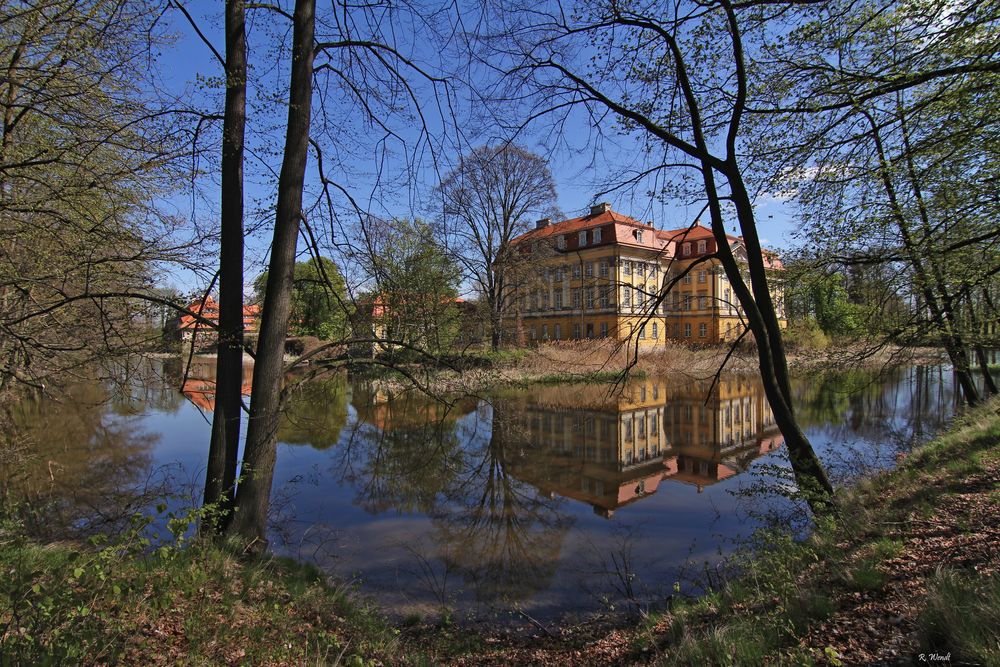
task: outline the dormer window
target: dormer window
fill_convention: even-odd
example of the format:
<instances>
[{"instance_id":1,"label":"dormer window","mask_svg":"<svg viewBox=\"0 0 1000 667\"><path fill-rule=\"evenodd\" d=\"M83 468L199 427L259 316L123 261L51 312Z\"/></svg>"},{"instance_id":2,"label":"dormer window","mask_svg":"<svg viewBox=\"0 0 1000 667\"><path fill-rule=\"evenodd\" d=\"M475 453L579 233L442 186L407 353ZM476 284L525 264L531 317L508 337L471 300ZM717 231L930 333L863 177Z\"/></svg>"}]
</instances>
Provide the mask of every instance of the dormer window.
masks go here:
<instances>
[{"instance_id":1,"label":"dormer window","mask_svg":"<svg viewBox=\"0 0 1000 667\"><path fill-rule=\"evenodd\" d=\"M699 240L697 245L697 249L698 253L702 253L706 252L707 246L707 242L704 240Z\"/></svg>"},{"instance_id":2,"label":"dormer window","mask_svg":"<svg viewBox=\"0 0 1000 667\"><path fill-rule=\"evenodd\" d=\"M595 228L592 232L592 243L596 244L601 242L601 228Z\"/></svg>"},{"instance_id":3,"label":"dormer window","mask_svg":"<svg viewBox=\"0 0 1000 667\"><path fill-rule=\"evenodd\" d=\"M639 243L643 243L643 232L640 230L636 230L635 233L635 237L637 242Z\"/></svg>"},{"instance_id":4,"label":"dormer window","mask_svg":"<svg viewBox=\"0 0 1000 667\"><path fill-rule=\"evenodd\" d=\"M687 256L691 254L691 245L689 242L685 242L682 246L682 255Z\"/></svg>"},{"instance_id":5,"label":"dormer window","mask_svg":"<svg viewBox=\"0 0 1000 667\"><path fill-rule=\"evenodd\" d=\"M587 244L587 232L588 231L584 230L579 232L578 237L578 245L582 247Z\"/></svg>"},{"instance_id":6,"label":"dormer window","mask_svg":"<svg viewBox=\"0 0 1000 667\"><path fill-rule=\"evenodd\" d=\"M566 247L566 237L563 235L559 235L557 238L557 248L563 251Z\"/></svg>"}]
</instances>

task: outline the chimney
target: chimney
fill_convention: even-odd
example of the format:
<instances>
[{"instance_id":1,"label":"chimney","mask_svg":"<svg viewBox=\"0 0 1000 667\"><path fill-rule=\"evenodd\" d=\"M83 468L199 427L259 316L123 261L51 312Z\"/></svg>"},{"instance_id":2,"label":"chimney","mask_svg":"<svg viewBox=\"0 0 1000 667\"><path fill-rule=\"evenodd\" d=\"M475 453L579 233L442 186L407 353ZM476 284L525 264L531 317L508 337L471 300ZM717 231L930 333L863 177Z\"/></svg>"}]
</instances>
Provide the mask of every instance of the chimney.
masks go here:
<instances>
[{"instance_id":1,"label":"chimney","mask_svg":"<svg viewBox=\"0 0 1000 667\"><path fill-rule=\"evenodd\" d=\"M552 222L549 217L539 219L536 223L536 229L541 229L546 227Z\"/></svg>"},{"instance_id":2,"label":"chimney","mask_svg":"<svg viewBox=\"0 0 1000 667\"><path fill-rule=\"evenodd\" d=\"M653 227L653 222L654 221L650 220L645 224L649 227Z\"/></svg>"},{"instance_id":3,"label":"chimney","mask_svg":"<svg viewBox=\"0 0 1000 667\"><path fill-rule=\"evenodd\" d=\"M590 215L594 216L611 211L611 203L603 202L590 207Z\"/></svg>"}]
</instances>

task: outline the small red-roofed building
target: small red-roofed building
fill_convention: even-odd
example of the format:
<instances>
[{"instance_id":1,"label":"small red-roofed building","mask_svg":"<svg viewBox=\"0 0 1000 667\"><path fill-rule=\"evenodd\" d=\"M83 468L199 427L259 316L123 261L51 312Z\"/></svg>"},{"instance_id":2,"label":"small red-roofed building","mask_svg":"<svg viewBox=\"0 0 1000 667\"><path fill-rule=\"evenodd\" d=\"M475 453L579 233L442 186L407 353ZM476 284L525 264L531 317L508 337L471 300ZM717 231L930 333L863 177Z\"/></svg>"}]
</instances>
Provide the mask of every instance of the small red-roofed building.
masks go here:
<instances>
[{"instance_id":1,"label":"small red-roofed building","mask_svg":"<svg viewBox=\"0 0 1000 667\"><path fill-rule=\"evenodd\" d=\"M181 340L189 343L193 342L199 347L213 344L217 339L217 328L219 320L219 306L217 301L208 295L204 300L200 299L195 300L186 306L187 310L199 316L188 314L181 315L176 321L176 329ZM260 306L255 304L249 304L243 306L244 331L251 334L256 333L260 314Z\"/></svg>"}]
</instances>

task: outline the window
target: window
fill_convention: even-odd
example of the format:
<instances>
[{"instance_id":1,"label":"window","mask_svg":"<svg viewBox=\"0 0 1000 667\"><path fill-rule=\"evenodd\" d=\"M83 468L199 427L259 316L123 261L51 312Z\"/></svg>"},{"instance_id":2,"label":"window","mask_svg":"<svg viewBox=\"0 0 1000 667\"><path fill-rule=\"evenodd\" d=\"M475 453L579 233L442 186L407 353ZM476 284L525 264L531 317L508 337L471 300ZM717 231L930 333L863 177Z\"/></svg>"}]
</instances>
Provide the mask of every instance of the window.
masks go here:
<instances>
[{"instance_id":1,"label":"window","mask_svg":"<svg viewBox=\"0 0 1000 667\"><path fill-rule=\"evenodd\" d=\"M655 279L658 275L658 264L654 263L650 265L650 276Z\"/></svg>"},{"instance_id":2,"label":"window","mask_svg":"<svg viewBox=\"0 0 1000 667\"><path fill-rule=\"evenodd\" d=\"M661 304L661 311L663 315L667 315L669 310L668 306L668 302L666 298L667 297L664 297Z\"/></svg>"},{"instance_id":3,"label":"window","mask_svg":"<svg viewBox=\"0 0 1000 667\"><path fill-rule=\"evenodd\" d=\"M622 264L623 264L623 275L632 275L632 262L629 260L624 260Z\"/></svg>"},{"instance_id":4,"label":"window","mask_svg":"<svg viewBox=\"0 0 1000 667\"><path fill-rule=\"evenodd\" d=\"M572 290L572 304L574 309L579 309L581 305L581 296L579 287Z\"/></svg>"},{"instance_id":5,"label":"window","mask_svg":"<svg viewBox=\"0 0 1000 667\"><path fill-rule=\"evenodd\" d=\"M624 423L625 429L625 440L632 440L632 420L627 418ZM631 462L632 453L631 450L627 452L627 461Z\"/></svg>"},{"instance_id":6,"label":"window","mask_svg":"<svg viewBox=\"0 0 1000 667\"><path fill-rule=\"evenodd\" d=\"M646 267L645 263L637 262L636 265L636 274L640 276L644 276Z\"/></svg>"},{"instance_id":7,"label":"window","mask_svg":"<svg viewBox=\"0 0 1000 667\"><path fill-rule=\"evenodd\" d=\"M578 246L585 246L587 243L587 232L588 231L584 230L579 232L578 237Z\"/></svg>"},{"instance_id":8,"label":"window","mask_svg":"<svg viewBox=\"0 0 1000 667\"><path fill-rule=\"evenodd\" d=\"M593 263L589 262L584 265L585 272L585 276L588 278L593 277Z\"/></svg>"},{"instance_id":9,"label":"window","mask_svg":"<svg viewBox=\"0 0 1000 667\"><path fill-rule=\"evenodd\" d=\"M573 338L574 340L578 340L580 339L580 335L581 329L580 324L574 324L573 327Z\"/></svg>"},{"instance_id":10,"label":"window","mask_svg":"<svg viewBox=\"0 0 1000 667\"><path fill-rule=\"evenodd\" d=\"M554 326L554 330L553 339L558 341L561 337L561 325L557 324L555 325Z\"/></svg>"},{"instance_id":11,"label":"window","mask_svg":"<svg viewBox=\"0 0 1000 667\"><path fill-rule=\"evenodd\" d=\"M563 251L566 247L566 237L563 235L559 235L557 238L557 248Z\"/></svg>"},{"instance_id":12,"label":"window","mask_svg":"<svg viewBox=\"0 0 1000 667\"><path fill-rule=\"evenodd\" d=\"M697 244L697 249L698 253L702 253L706 252L707 247L707 243L706 240L699 240Z\"/></svg>"},{"instance_id":13,"label":"window","mask_svg":"<svg viewBox=\"0 0 1000 667\"><path fill-rule=\"evenodd\" d=\"M588 288L586 292L586 308L592 310L594 307L594 288Z\"/></svg>"},{"instance_id":14,"label":"window","mask_svg":"<svg viewBox=\"0 0 1000 667\"><path fill-rule=\"evenodd\" d=\"M706 337L707 335L707 324L702 322L699 326L699 337Z\"/></svg>"},{"instance_id":15,"label":"window","mask_svg":"<svg viewBox=\"0 0 1000 667\"><path fill-rule=\"evenodd\" d=\"M581 276L581 267L579 263L573 265L572 272L572 277L578 280Z\"/></svg>"},{"instance_id":16,"label":"window","mask_svg":"<svg viewBox=\"0 0 1000 667\"><path fill-rule=\"evenodd\" d=\"M699 310L704 310L708 309L708 297L703 295L698 296L698 306Z\"/></svg>"},{"instance_id":17,"label":"window","mask_svg":"<svg viewBox=\"0 0 1000 667\"><path fill-rule=\"evenodd\" d=\"M601 228L596 228L592 230L592 244L596 244L600 243L602 239L601 236Z\"/></svg>"},{"instance_id":18,"label":"window","mask_svg":"<svg viewBox=\"0 0 1000 667\"><path fill-rule=\"evenodd\" d=\"M608 325L606 322L602 322L600 326L600 336L605 339L608 335Z\"/></svg>"},{"instance_id":19,"label":"window","mask_svg":"<svg viewBox=\"0 0 1000 667\"><path fill-rule=\"evenodd\" d=\"M556 289L554 296L554 305L555 309L562 309L563 305L563 289Z\"/></svg>"},{"instance_id":20,"label":"window","mask_svg":"<svg viewBox=\"0 0 1000 667\"><path fill-rule=\"evenodd\" d=\"M623 286L623 290L622 303L623 307L627 308L631 307L631 286Z\"/></svg>"},{"instance_id":21,"label":"window","mask_svg":"<svg viewBox=\"0 0 1000 667\"><path fill-rule=\"evenodd\" d=\"M549 310L550 296L548 290L547 290L542 293L542 310Z\"/></svg>"},{"instance_id":22,"label":"window","mask_svg":"<svg viewBox=\"0 0 1000 667\"><path fill-rule=\"evenodd\" d=\"M645 339L646 337L646 325L641 325L639 328L639 334L638 338L641 339Z\"/></svg>"},{"instance_id":23,"label":"window","mask_svg":"<svg viewBox=\"0 0 1000 667\"><path fill-rule=\"evenodd\" d=\"M653 324L652 322L652 331L651 335L652 339L658 339L658 324L654 322Z\"/></svg>"},{"instance_id":24,"label":"window","mask_svg":"<svg viewBox=\"0 0 1000 667\"><path fill-rule=\"evenodd\" d=\"M600 290L600 307L603 309L609 307L609 296L608 292L609 288L603 286Z\"/></svg>"},{"instance_id":25,"label":"window","mask_svg":"<svg viewBox=\"0 0 1000 667\"><path fill-rule=\"evenodd\" d=\"M691 254L691 245L689 242L685 242L682 246L682 255L687 256Z\"/></svg>"},{"instance_id":26,"label":"window","mask_svg":"<svg viewBox=\"0 0 1000 667\"><path fill-rule=\"evenodd\" d=\"M542 338L547 340L548 338L548 325L543 323L542 328Z\"/></svg>"},{"instance_id":27,"label":"window","mask_svg":"<svg viewBox=\"0 0 1000 667\"><path fill-rule=\"evenodd\" d=\"M691 274L689 273L684 275L683 279L683 283L686 284L691 284L692 280L691 279Z\"/></svg>"},{"instance_id":28,"label":"window","mask_svg":"<svg viewBox=\"0 0 1000 667\"><path fill-rule=\"evenodd\" d=\"M699 270L698 275L698 282L701 283L705 283L706 281L706 271L704 270Z\"/></svg>"},{"instance_id":29,"label":"window","mask_svg":"<svg viewBox=\"0 0 1000 667\"><path fill-rule=\"evenodd\" d=\"M554 280L560 283L563 279L563 267L556 267L554 270Z\"/></svg>"},{"instance_id":30,"label":"window","mask_svg":"<svg viewBox=\"0 0 1000 667\"><path fill-rule=\"evenodd\" d=\"M688 338L692 337L691 336L691 325L692 324L688 323L684 325L684 336Z\"/></svg>"},{"instance_id":31,"label":"window","mask_svg":"<svg viewBox=\"0 0 1000 667\"><path fill-rule=\"evenodd\" d=\"M677 292L673 292L673 310L680 310L680 303L681 295Z\"/></svg>"},{"instance_id":32,"label":"window","mask_svg":"<svg viewBox=\"0 0 1000 667\"><path fill-rule=\"evenodd\" d=\"M690 311L692 308L692 303L693 297L689 294L684 294L684 310Z\"/></svg>"},{"instance_id":33,"label":"window","mask_svg":"<svg viewBox=\"0 0 1000 667\"><path fill-rule=\"evenodd\" d=\"M637 243L643 243L643 231L639 230L636 230L635 235L635 236Z\"/></svg>"},{"instance_id":34,"label":"window","mask_svg":"<svg viewBox=\"0 0 1000 667\"><path fill-rule=\"evenodd\" d=\"M599 275L602 277L607 277L609 274L609 268L607 260L601 260L599 267Z\"/></svg>"},{"instance_id":35,"label":"window","mask_svg":"<svg viewBox=\"0 0 1000 667\"><path fill-rule=\"evenodd\" d=\"M531 310L533 311L538 310L539 298L538 290L534 290L531 295Z\"/></svg>"},{"instance_id":36,"label":"window","mask_svg":"<svg viewBox=\"0 0 1000 667\"><path fill-rule=\"evenodd\" d=\"M724 297L725 305L729 313L732 314L733 306L731 298L731 290L727 288L724 292Z\"/></svg>"},{"instance_id":37,"label":"window","mask_svg":"<svg viewBox=\"0 0 1000 667\"><path fill-rule=\"evenodd\" d=\"M673 334L674 338L679 338L680 334L679 324L674 324L673 327Z\"/></svg>"},{"instance_id":38,"label":"window","mask_svg":"<svg viewBox=\"0 0 1000 667\"><path fill-rule=\"evenodd\" d=\"M593 324L589 322L586 326L586 337L591 340L594 336L594 331Z\"/></svg>"},{"instance_id":39,"label":"window","mask_svg":"<svg viewBox=\"0 0 1000 667\"><path fill-rule=\"evenodd\" d=\"M536 340L537 335L536 328L533 324L530 328L530 339L532 340Z\"/></svg>"}]
</instances>

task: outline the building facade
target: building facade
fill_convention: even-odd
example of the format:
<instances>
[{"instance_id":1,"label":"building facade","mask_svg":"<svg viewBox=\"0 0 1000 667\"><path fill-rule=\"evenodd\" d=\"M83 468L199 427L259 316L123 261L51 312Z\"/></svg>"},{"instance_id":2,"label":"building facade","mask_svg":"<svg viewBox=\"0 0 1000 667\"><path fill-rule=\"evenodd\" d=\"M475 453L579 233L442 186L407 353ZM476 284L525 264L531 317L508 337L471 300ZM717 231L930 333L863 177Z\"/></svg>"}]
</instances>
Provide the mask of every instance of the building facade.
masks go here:
<instances>
[{"instance_id":1,"label":"building facade","mask_svg":"<svg viewBox=\"0 0 1000 667\"><path fill-rule=\"evenodd\" d=\"M712 231L697 224L690 228L657 231L651 222L644 223L612 210L608 203L593 206L589 214L553 224L548 218L538 221L535 229L514 239L514 302L506 321L509 336L516 340L530 342L600 338L628 339L648 348L671 338L704 344L738 339L745 327L741 311L719 261L712 256L717 249ZM779 259L769 253L764 257L775 274L771 290L783 322L783 309ZM727 237L737 259L747 257L742 240L737 237Z\"/></svg>"}]
</instances>

